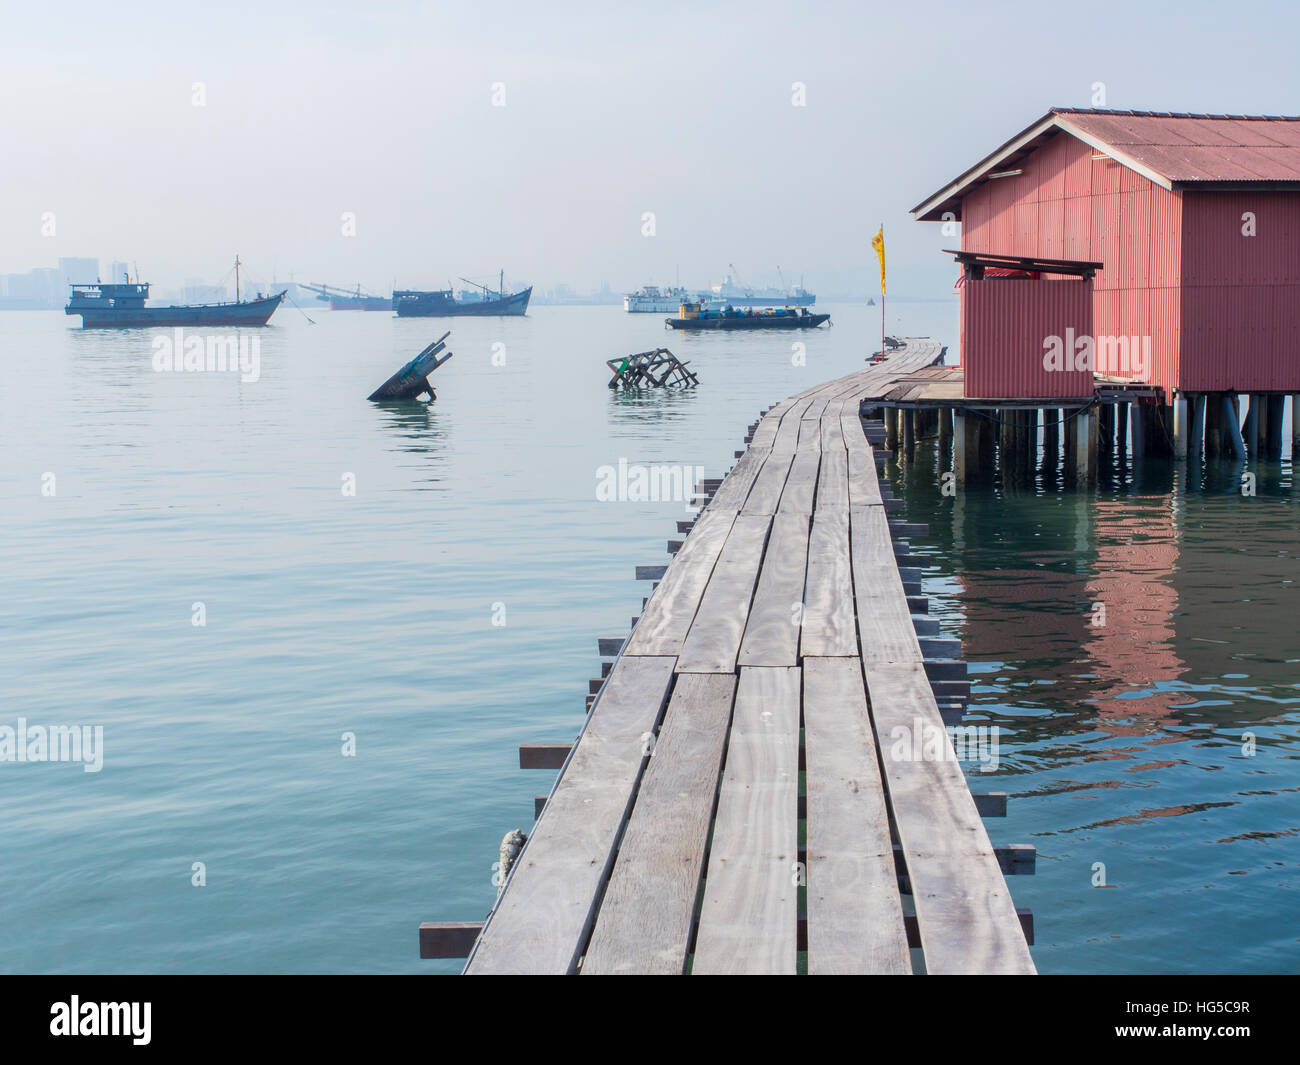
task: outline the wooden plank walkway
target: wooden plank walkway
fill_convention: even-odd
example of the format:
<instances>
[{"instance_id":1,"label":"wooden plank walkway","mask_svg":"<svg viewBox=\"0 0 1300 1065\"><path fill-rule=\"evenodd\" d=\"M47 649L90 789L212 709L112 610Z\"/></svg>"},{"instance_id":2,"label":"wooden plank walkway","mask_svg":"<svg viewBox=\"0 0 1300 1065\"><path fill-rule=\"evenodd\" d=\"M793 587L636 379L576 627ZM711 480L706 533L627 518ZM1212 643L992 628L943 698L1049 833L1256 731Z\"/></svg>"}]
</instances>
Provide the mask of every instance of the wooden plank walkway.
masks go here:
<instances>
[{"instance_id":1,"label":"wooden plank walkway","mask_svg":"<svg viewBox=\"0 0 1300 1065\"><path fill-rule=\"evenodd\" d=\"M537 973L1033 973L1025 932L1003 877L1004 850L993 848L946 732L898 566L873 450L859 417L860 401L880 398L906 376L936 364L943 349L930 340L911 340L886 360L778 403L758 420L749 446L690 528L599 690L578 740L466 962L465 973ZM919 729L925 745L898 744Z\"/></svg>"}]
</instances>

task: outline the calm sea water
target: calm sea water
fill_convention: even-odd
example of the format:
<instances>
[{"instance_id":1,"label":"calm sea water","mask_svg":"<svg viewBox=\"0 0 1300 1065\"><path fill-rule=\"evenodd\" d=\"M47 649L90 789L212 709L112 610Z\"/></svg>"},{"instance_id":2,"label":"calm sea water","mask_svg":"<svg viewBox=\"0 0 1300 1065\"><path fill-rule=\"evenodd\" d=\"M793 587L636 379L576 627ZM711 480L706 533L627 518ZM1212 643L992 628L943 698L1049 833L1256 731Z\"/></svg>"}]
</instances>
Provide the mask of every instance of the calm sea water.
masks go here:
<instances>
[{"instance_id":1,"label":"calm sea water","mask_svg":"<svg viewBox=\"0 0 1300 1065\"><path fill-rule=\"evenodd\" d=\"M427 321L286 307L260 332L261 377L153 372L150 332L83 332L58 313L0 313L6 368L0 403L0 723L103 725L104 769L92 774L72 764L0 764L0 970L11 972L442 972L459 965L417 960L418 921L480 918L493 901L492 868L503 833L531 826L533 795L547 791L554 774L517 769L518 743L571 739L581 725L587 678L599 674L596 637L624 634L648 587L633 580L634 564L662 562L682 504L596 501L597 468L624 460L725 470L758 408L858 367L879 327L874 308L831 305L835 328L802 336L672 336L656 316L627 316L618 308L533 308L526 319ZM927 453L908 470L891 469L912 520L931 522L926 586L946 630L966 639L979 717L1002 727L1001 770L976 785L1013 794L1007 819L987 822L995 841L1036 843L1039 875L1012 880L1017 904L1034 908L1043 971L1285 971L1300 964L1300 764L1297 760L1297 506L1288 463L1263 472L1257 497L1241 498L1229 467L1191 485L1158 468L1089 496L983 490L942 498ZM666 344L701 373L699 389L623 398L609 393L604 359ZM436 404L378 407L363 397L447 325L454 327ZM893 305L889 331L955 337L954 303ZM1094 602L1107 604L1106 627L1090 625ZM1098 861L1110 887L1092 886Z\"/></svg>"}]
</instances>

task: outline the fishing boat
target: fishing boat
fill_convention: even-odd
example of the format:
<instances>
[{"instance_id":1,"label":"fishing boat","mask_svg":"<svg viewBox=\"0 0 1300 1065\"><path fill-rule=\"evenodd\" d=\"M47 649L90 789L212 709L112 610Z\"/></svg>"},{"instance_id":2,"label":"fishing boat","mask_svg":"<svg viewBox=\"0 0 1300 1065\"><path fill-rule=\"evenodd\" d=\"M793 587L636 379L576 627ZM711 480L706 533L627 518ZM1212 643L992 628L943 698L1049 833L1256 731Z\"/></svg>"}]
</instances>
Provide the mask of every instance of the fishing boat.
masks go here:
<instances>
[{"instance_id":1,"label":"fishing boat","mask_svg":"<svg viewBox=\"0 0 1300 1065\"><path fill-rule=\"evenodd\" d=\"M352 291L323 284L319 285L300 283L300 287L316 293L316 300L329 303L330 310L390 311L393 305L391 297L385 297L363 293L359 285Z\"/></svg>"},{"instance_id":2,"label":"fishing boat","mask_svg":"<svg viewBox=\"0 0 1300 1065\"><path fill-rule=\"evenodd\" d=\"M682 304L679 309L679 317L666 319L667 327L680 330L805 329L818 327L829 321L830 314L812 314L805 308L755 309L751 308L739 309L729 304L718 310L696 302Z\"/></svg>"},{"instance_id":3,"label":"fishing boat","mask_svg":"<svg viewBox=\"0 0 1300 1065\"><path fill-rule=\"evenodd\" d=\"M444 290L394 290L391 304L399 317L492 316L520 316L525 315L533 286L511 294L504 293L503 272L500 277L499 288L495 291L464 278L459 279L481 290L481 298L467 298L465 293L456 294L450 287Z\"/></svg>"},{"instance_id":4,"label":"fishing boat","mask_svg":"<svg viewBox=\"0 0 1300 1065\"><path fill-rule=\"evenodd\" d=\"M65 309L65 315L81 315L83 328L175 326L264 326L285 297L286 290L270 295L258 294L255 299L241 300L239 293L239 257L235 261L235 302L226 302L148 307L150 283L132 282L126 273L122 283L75 284L71 286L71 298Z\"/></svg>"}]
</instances>

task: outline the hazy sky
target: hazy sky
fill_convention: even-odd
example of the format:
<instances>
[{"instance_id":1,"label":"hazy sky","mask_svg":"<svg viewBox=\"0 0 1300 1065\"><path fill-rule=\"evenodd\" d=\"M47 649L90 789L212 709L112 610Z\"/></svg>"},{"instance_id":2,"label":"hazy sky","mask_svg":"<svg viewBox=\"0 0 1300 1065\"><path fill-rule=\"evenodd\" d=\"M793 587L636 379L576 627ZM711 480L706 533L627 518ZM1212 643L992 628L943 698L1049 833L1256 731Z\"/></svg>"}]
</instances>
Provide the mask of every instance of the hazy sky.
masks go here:
<instances>
[{"instance_id":1,"label":"hazy sky","mask_svg":"<svg viewBox=\"0 0 1300 1065\"><path fill-rule=\"evenodd\" d=\"M507 280L628 288L646 282L718 280L732 261L749 284L776 281L776 265L827 290L869 285L871 232L885 221L893 293L944 296L955 273L936 225L912 222L908 209L1054 105L1089 106L1098 81L1111 108L1297 114L1295 4L1159 3L655 4L643 11L619 3L402 3L377 0L291 4L83 3L7 4L0 30L0 273L53 264L60 254L135 261L145 279L168 285L189 276L218 281L238 251L256 277L419 287L506 270ZM55 212L56 236L41 236L42 213ZM791 105L794 82L806 84L806 107ZM341 235L343 212L355 213L356 236ZM655 213L656 236L641 236L646 211ZM193 106L195 82L203 83L207 106ZM492 106L496 83L504 86L505 107Z\"/></svg>"}]
</instances>

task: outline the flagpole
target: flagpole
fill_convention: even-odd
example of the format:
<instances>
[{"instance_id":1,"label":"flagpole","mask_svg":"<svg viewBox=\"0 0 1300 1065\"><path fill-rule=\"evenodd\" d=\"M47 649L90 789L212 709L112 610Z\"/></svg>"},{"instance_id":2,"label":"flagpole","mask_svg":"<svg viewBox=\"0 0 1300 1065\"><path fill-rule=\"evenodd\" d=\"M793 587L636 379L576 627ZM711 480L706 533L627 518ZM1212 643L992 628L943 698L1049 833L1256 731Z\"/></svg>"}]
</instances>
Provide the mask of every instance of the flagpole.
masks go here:
<instances>
[{"instance_id":1,"label":"flagpole","mask_svg":"<svg viewBox=\"0 0 1300 1065\"><path fill-rule=\"evenodd\" d=\"M881 333L882 337L881 348L881 353L882 359L885 355L885 306L886 302L883 251L884 242L883 237L883 220L880 225L881 243L882 249L881 282L882 293L881 308Z\"/></svg>"}]
</instances>

